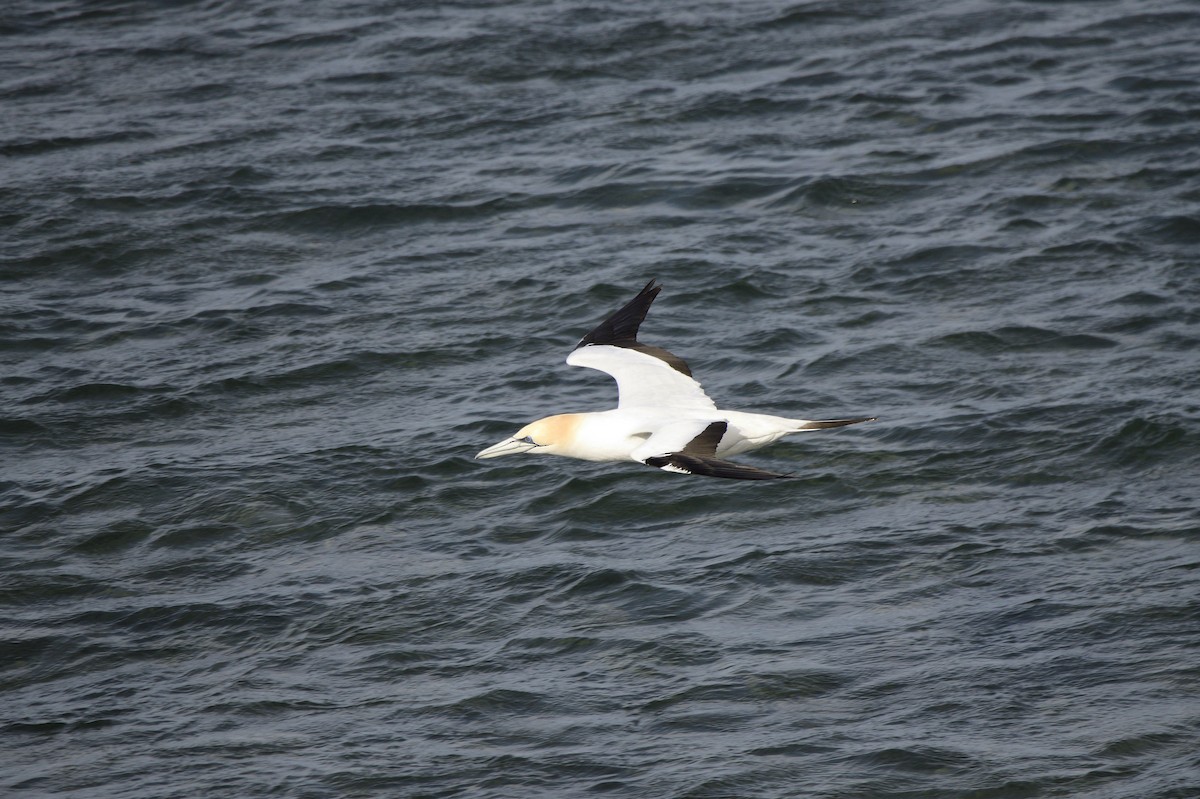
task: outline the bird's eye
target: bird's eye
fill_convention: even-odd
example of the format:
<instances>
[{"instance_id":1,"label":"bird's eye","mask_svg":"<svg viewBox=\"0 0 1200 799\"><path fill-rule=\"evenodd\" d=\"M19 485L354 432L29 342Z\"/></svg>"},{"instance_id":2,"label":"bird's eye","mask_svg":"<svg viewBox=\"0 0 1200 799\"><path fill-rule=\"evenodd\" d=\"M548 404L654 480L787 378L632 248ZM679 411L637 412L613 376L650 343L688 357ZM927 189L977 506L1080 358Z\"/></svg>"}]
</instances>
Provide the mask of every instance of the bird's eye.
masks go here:
<instances>
[{"instance_id":1,"label":"bird's eye","mask_svg":"<svg viewBox=\"0 0 1200 799\"><path fill-rule=\"evenodd\" d=\"M526 436L522 441L532 444L536 445L536 443L533 438L532 436Z\"/></svg>"}]
</instances>

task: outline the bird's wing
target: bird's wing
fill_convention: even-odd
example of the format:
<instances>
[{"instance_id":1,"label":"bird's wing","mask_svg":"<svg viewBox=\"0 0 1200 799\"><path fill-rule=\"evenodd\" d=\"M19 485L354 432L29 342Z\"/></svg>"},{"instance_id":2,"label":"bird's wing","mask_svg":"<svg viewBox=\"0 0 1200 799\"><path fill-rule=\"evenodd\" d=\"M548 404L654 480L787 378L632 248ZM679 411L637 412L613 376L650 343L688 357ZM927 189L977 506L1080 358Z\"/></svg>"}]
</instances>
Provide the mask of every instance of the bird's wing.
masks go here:
<instances>
[{"instance_id":1,"label":"bird's wing","mask_svg":"<svg viewBox=\"0 0 1200 799\"><path fill-rule=\"evenodd\" d=\"M707 422L703 419L669 424L652 434L645 443L632 453L633 457L651 466L672 472L732 479L760 480L787 478L791 475L772 472L716 458L715 451L728 428L727 421Z\"/></svg>"},{"instance_id":2,"label":"bird's wing","mask_svg":"<svg viewBox=\"0 0 1200 799\"><path fill-rule=\"evenodd\" d=\"M567 360L568 364L596 369L608 373L617 380L619 392L618 408L655 407L667 411L680 409L701 410L715 410L715 405L692 376L687 364L679 357L661 348L643 344L637 340L638 329L662 287L651 281L634 299L608 317L582 338Z\"/></svg>"},{"instance_id":3,"label":"bird's wing","mask_svg":"<svg viewBox=\"0 0 1200 799\"><path fill-rule=\"evenodd\" d=\"M569 365L586 367L606 372L617 381L619 393L618 408L658 408L667 415L674 411L690 410L713 411L717 408L698 382L689 376L677 371L659 358L634 349L610 345L586 345L573 351L566 361Z\"/></svg>"}]
</instances>

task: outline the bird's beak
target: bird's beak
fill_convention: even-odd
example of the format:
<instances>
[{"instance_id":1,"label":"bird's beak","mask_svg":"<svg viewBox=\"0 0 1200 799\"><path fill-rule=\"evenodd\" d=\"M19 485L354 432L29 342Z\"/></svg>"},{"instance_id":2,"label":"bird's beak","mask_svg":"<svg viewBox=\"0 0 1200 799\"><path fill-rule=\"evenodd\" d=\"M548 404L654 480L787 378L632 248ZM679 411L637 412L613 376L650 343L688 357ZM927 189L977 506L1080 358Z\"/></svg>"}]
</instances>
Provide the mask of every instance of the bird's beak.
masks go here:
<instances>
[{"instance_id":1,"label":"bird's beak","mask_svg":"<svg viewBox=\"0 0 1200 799\"><path fill-rule=\"evenodd\" d=\"M479 452L475 457L478 459L485 459L526 452L536 447L538 445L528 441L512 438L508 438Z\"/></svg>"}]
</instances>

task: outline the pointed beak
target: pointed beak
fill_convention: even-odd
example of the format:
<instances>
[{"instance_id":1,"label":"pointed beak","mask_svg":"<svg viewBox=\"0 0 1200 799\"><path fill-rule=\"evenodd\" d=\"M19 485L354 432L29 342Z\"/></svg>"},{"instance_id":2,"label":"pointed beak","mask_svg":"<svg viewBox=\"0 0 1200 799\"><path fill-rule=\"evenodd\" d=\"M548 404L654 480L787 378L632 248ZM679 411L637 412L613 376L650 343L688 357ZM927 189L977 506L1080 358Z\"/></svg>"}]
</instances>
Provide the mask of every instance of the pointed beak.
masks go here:
<instances>
[{"instance_id":1,"label":"pointed beak","mask_svg":"<svg viewBox=\"0 0 1200 799\"><path fill-rule=\"evenodd\" d=\"M485 459L526 452L535 448L537 445L528 441L512 438L508 438L477 453L475 459Z\"/></svg>"}]
</instances>

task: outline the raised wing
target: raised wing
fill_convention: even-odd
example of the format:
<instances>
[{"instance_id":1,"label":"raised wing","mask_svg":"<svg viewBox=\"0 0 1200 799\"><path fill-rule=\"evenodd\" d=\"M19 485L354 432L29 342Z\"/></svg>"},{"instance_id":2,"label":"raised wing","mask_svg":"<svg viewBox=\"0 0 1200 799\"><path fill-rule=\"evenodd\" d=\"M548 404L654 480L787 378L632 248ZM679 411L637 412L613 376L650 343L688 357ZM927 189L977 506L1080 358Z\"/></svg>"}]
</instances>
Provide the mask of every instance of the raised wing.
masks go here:
<instances>
[{"instance_id":1,"label":"raised wing","mask_svg":"<svg viewBox=\"0 0 1200 799\"><path fill-rule=\"evenodd\" d=\"M587 367L608 373L616 380L619 392L618 408L654 408L666 413L674 411L715 411L716 407L697 381L667 365L664 361L640 351L611 345L586 345L573 351L566 361L569 365Z\"/></svg>"},{"instance_id":2,"label":"raised wing","mask_svg":"<svg viewBox=\"0 0 1200 799\"><path fill-rule=\"evenodd\" d=\"M568 364L596 369L611 374L618 383L620 408L641 407L659 407L665 409L714 410L716 406L693 378L687 364L679 357L661 348L643 344L637 340L638 329L662 287L651 280L634 299L608 317L582 338L567 360Z\"/></svg>"},{"instance_id":3,"label":"raised wing","mask_svg":"<svg viewBox=\"0 0 1200 799\"><path fill-rule=\"evenodd\" d=\"M652 435L633 453L634 457L653 467L672 472L731 479L758 480L787 478L791 475L772 472L716 458L715 451L728 428L728 423L724 420L707 423L703 421L679 423L668 425Z\"/></svg>"}]
</instances>

